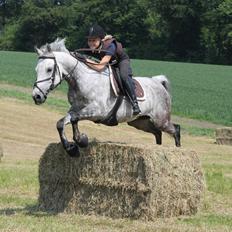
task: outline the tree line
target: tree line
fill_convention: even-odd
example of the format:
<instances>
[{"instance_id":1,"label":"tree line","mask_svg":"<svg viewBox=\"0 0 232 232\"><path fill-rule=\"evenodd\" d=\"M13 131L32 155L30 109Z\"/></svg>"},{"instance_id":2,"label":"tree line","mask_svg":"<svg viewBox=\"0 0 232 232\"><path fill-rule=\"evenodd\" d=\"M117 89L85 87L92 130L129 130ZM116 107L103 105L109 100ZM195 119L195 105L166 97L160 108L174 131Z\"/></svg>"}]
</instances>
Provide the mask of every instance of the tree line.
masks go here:
<instances>
[{"instance_id":1,"label":"tree line","mask_svg":"<svg viewBox=\"0 0 232 232\"><path fill-rule=\"evenodd\" d=\"M91 24L97 23L104 27L107 33L112 34L123 44L131 58L164 60L224 64L232 64L232 0L123 0L16 0L0 0L0 49L5 50L33 51L35 45L41 45L47 42L51 42L58 37L67 37L67 47L71 50L86 46L86 33Z\"/></svg>"}]
</instances>

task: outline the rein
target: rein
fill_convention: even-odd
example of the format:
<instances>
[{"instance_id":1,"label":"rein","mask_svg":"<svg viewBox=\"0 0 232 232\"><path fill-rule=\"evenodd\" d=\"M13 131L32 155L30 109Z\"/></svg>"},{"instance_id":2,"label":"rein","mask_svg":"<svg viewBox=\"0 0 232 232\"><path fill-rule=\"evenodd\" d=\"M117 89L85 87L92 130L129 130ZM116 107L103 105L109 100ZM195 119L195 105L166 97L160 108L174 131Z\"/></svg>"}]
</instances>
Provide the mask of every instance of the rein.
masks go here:
<instances>
[{"instance_id":1,"label":"rein","mask_svg":"<svg viewBox=\"0 0 232 232\"><path fill-rule=\"evenodd\" d=\"M79 52L92 51L93 53L96 52L100 52L98 53L103 52L107 52L107 50L102 49L98 49L84 48L79 48L81 49L77 49L73 52Z\"/></svg>"},{"instance_id":2,"label":"rein","mask_svg":"<svg viewBox=\"0 0 232 232\"><path fill-rule=\"evenodd\" d=\"M98 49L93 49L95 50L88 48L80 48L82 49L78 49L73 52L70 52L70 56L71 55L77 60L82 62L88 66L90 68L94 70L94 69L90 66L91 65L96 65L94 66L101 65L103 64L97 63L95 63L87 61L86 57L80 53L78 52L85 51L98 51L100 53L101 51L106 52L106 50ZM110 66L117 64L117 62L118 61L114 60L112 62L104 64L109 66L112 65ZM79 54L83 56L83 59L82 57L78 57L77 54ZM91 64L89 66L88 64L89 64ZM97 62L99 62L98 60Z\"/></svg>"}]
</instances>

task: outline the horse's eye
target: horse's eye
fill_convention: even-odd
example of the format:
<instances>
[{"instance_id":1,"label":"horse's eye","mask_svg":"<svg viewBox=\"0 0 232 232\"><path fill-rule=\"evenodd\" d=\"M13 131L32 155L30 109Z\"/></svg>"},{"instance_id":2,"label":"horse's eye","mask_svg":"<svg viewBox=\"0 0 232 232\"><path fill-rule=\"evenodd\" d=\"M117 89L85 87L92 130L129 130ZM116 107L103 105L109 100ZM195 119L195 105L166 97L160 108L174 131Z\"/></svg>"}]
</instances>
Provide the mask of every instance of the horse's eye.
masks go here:
<instances>
[{"instance_id":1,"label":"horse's eye","mask_svg":"<svg viewBox=\"0 0 232 232\"><path fill-rule=\"evenodd\" d=\"M52 71L51 67L50 69L49 67L47 70L48 73Z\"/></svg>"}]
</instances>

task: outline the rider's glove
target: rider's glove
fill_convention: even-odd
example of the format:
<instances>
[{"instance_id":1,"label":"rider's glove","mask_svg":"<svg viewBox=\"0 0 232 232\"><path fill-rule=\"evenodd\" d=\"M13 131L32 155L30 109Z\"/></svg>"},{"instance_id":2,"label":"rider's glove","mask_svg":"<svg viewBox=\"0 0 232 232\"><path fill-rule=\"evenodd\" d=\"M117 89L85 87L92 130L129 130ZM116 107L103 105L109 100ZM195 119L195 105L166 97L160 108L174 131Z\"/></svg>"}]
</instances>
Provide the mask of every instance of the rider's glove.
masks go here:
<instances>
[{"instance_id":1,"label":"rider's glove","mask_svg":"<svg viewBox=\"0 0 232 232\"><path fill-rule=\"evenodd\" d=\"M75 58L83 62L86 62L86 58L85 55L82 54L77 52L72 53L74 54Z\"/></svg>"}]
</instances>

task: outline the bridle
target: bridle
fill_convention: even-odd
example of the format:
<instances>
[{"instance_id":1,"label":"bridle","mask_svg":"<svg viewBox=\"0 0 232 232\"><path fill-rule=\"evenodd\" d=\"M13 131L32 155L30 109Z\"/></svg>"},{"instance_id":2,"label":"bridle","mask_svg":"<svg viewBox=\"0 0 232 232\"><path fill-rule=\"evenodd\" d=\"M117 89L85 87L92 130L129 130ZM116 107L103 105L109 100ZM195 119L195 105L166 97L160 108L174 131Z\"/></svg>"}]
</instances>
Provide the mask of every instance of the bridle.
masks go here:
<instances>
[{"instance_id":1,"label":"bridle","mask_svg":"<svg viewBox=\"0 0 232 232\"><path fill-rule=\"evenodd\" d=\"M43 95L43 96L46 100L47 96L47 93L44 93L40 87L39 88L38 83L46 82L47 81L51 81L51 86L50 84L49 90L48 92L54 89L59 85L60 85L63 79L69 80L69 78L72 73L75 69L78 63L78 60L77 62L73 69L66 75L62 74L61 73L55 57L56 56L39 56L38 59L50 59L54 60L54 64L53 71L51 76L42 80L37 81L35 82L33 87L38 89ZM60 78L59 82L55 85L55 75L58 70L59 78Z\"/></svg>"}]
</instances>

